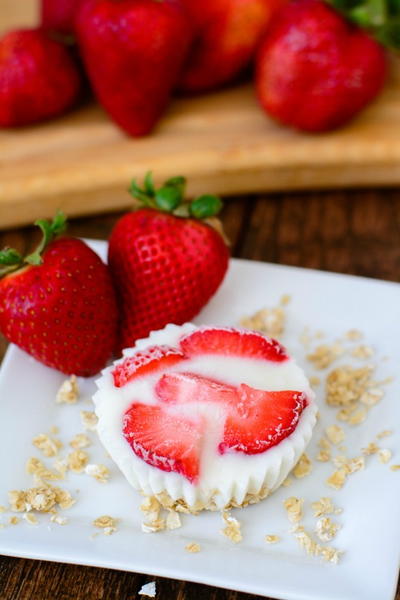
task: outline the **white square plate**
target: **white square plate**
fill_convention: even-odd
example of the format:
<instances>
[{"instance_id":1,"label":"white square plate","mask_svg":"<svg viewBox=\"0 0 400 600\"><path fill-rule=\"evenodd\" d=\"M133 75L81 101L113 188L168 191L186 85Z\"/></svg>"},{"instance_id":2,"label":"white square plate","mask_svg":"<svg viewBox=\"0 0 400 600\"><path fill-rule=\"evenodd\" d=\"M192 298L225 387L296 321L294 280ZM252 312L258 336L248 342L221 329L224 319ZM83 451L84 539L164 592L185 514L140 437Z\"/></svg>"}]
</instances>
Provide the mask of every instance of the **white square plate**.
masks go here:
<instances>
[{"instance_id":1,"label":"white square plate","mask_svg":"<svg viewBox=\"0 0 400 600\"><path fill-rule=\"evenodd\" d=\"M332 464L313 462L313 472L303 479L294 481L290 488L282 488L264 502L234 513L242 523L243 541L236 545L219 533L222 525L220 514L210 513L194 517L184 515L182 529L146 535L141 530L140 499L109 460L92 432L93 446L88 449L92 462L103 462L111 468L110 483L102 484L85 475L70 474L64 485L79 501L64 514L70 518L66 527L49 523L48 515L39 516L40 525L32 526L24 522L0 530L0 552L8 555L113 568L193 581L288 600L390 600L394 597L400 556L400 474L379 463L376 456L367 457L367 468L351 476L342 490L335 492L323 483L333 471ZM292 300L287 308L288 318L284 342L311 375L313 371L304 359L305 350L298 338L305 326L324 331L327 339L333 340L352 327L363 330L366 341L375 348L378 378L397 374L400 355L400 285L385 282L241 260L232 260L226 280L216 296L196 319L196 323L237 324L240 318L266 306L275 306L282 294L291 294ZM30 444L33 436L55 425L60 427L60 438L65 444L82 429L78 411L91 409L92 380L81 381L84 398L76 405L56 405L53 398L64 376L43 366L12 345L3 363L0 378L0 451L1 469L0 504L7 504L7 490L31 487L31 478L23 472L26 458L40 453ZM305 499L305 525L308 531L316 525L309 503L328 495L345 511L336 518L343 527L331 544L346 552L337 566L306 555L292 535L282 503L291 494ZM344 425L349 457L356 456L381 430L398 428L400 424L399 381L387 385L385 398L371 412L365 423L354 428ZM316 443L324 427L334 422L335 411L324 404L322 386L318 393L321 417L308 452L311 458L316 455ZM108 537L101 534L93 538L92 520L105 513L121 519L118 532ZM394 463L400 463L399 439L396 433L380 442L392 450ZM186 553L184 545L193 541L200 543L203 550L196 554ZM282 540L274 545L265 544L265 534L278 534ZM104 257L107 245L102 242L91 242L92 247ZM8 514L0 517L7 524Z\"/></svg>"}]
</instances>

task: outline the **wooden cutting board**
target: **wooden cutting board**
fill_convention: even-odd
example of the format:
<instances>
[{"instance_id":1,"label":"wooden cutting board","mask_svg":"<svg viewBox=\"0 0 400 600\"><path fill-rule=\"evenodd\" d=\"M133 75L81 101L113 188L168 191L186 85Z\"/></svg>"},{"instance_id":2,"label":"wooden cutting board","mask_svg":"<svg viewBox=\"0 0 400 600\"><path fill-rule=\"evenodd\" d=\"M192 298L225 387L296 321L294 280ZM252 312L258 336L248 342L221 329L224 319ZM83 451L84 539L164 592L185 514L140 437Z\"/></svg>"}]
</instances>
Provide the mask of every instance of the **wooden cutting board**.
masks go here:
<instances>
[{"instance_id":1,"label":"wooden cutting board","mask_svg":"<svg viewBox=\"0 0 400 600\"><path fill-rule=\"evenodd\" d=\"M143 139L129 139L116 128L96 104L88 104L55 121L19 130L4 130L0 132L0 228L29 223L36 218L50 216L59 208L71 216L129 208L131 199L125 191L131 178L140 177L148 170L152 170L158 180L181 173L189 178L189 194L212 192L224 195L253 192L400 184L400 64L393 60L390 82L379 99L347 127L332 133L320 135L304 135L279 126L268 119L258 106L250 84L189 99L176 99L154 133ZM12 25L34 23L36 3L32 0L0 0L0 30Z\"/></svg>"}]
</instances>

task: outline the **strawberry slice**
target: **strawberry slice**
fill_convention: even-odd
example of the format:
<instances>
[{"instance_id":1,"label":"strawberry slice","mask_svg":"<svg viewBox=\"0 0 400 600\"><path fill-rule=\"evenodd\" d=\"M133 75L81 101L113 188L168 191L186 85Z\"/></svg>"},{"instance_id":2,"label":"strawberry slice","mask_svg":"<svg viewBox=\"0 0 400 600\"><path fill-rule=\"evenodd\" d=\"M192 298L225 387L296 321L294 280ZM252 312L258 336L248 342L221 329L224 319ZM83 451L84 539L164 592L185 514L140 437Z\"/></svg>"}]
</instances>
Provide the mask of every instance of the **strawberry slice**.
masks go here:
<instances>
[{"instance_id":1,"label":"strawberry slice","mask_svg":"<svg viewBox=\"0 0 400 600\"><path fill-rule=\"evenodd\" d=\"M206 424L202 417L192 418L175 414L169 414L165 406L149 405L134 403L124 415L123 428L123 433L135 454L148 464L167 472L173 471L184 476L192 483L196 483L199 477L201 444Z\"/></svg>"},{"instance_id":2,"label":"strawberry slice","mask_svg":"<svg viewBox=\"0 0 400 600\"><path fill-rule=\"evenodd\" d=\"M162 368L166 369L179 362L185 358L180 350L164 345L148 347L146 350L136 352L133 356L127 357L120 363L116 367L112 373L114 380L115 387L122 387L137 377L150 374Z\"/></svg>"},{"instance_id":3,"label":"strawberry slice","mask_svg":"<svg viewBox=\"0 0 400 600\"><path fill-rule=\"evenodd\" d=\"M191 357L204 354L205 355L215 354L229 356L236 356L277 362L281 362L288 359L288 355L283 347L279 342L271 338L267 338L259 333L230 328L203 328L183 337L180 342L181 348L185 355Z\"/></svg>"},{"instance_id":4,"label":"strawberry slice","mask_svg":"<svg viewBox=\"0 0 400 600\"><path fill-rule=\"evenodd\" d=\"M223 404L236 404L237 392L235 388L226 384L191 373L170 373L163 375L157 383L156 388L156 392L159 398L164 402L168 403L181 404L191 402L203 403L206 402L219 402Z\"/></svg>"},{"instance_id":5,"label":"strawberry slice","mask_svg":"<svg viewBox=\"0 0 400 600\"><path fill-rule=\"evenodd\" d=\"M226 419L223 440L219 445L219 450L221 454L231 451L243 452L245 454L258 454L277 444L290 435L296 427L302 412L307 405L307 399L304 393L289 390L281 391L265 391L254 389L242 383L238 389L238 403L235 411L230 411Z\"/></svg>"}]
</instances>

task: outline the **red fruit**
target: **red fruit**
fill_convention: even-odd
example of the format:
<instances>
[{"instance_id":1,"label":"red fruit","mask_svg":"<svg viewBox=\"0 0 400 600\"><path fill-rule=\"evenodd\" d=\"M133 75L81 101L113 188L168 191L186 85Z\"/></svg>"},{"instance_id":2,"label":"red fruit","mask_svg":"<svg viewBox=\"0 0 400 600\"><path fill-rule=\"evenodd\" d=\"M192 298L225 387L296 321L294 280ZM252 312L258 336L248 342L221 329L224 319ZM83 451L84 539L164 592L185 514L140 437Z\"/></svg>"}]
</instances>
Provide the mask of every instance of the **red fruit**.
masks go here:
<instances>
[{"instance_id":1,"label":"red fruit","mask_svg":"<svg viewBox=\"0 0 400 600\"><path fill-rule=\"evenodd\" d=\"M205 424L202 418L197 419L168 413L165 407L136 403L129 408L124 417L123 432L134 453L148 464L167 472L173 471L183 475L192 483L196 483L199 476L201 443L204 434Z\"/></svg>"},{"instance_id":2,"label":"red fruit","mask_svg":"<svg viewBox=\"0 0 400 600\"><path fill-rule=\"evenodd\" d=\"M112 373L114 380L115 387L122 387L135 378L150 374L160 369L166 369L181 361L185 358L181 351L168 346L153 346L145 350L136 352L133 356L127 357L120 363L115 368Z\"/></svg>"},{"instance_id":3,"label":"red fruit","mask_svg":"<svg viewBox=\"0 0 400 600\"><path fill-rule=\"evenodd\" d=\"M0 127L13 127L26 125L51 118L63 113L73 105L77 98L81 84L79 72L66 47L59 43L47 37L46 33L40 30L20 30L7 33L0 41Z\"/></svg>"},{"instance_id":4,"label":"red fruit","mask_svg":"<svg viewBox=\"0 0 400 600\"><path fill-rule=\"evenodd\" d=\"M216 328L210 327L200 329L182 338L180 342L181 349L187 357L191 357L199 355L210 355L215 354L229 356L236 356L277 362L281 362L289 358L285 350L278 341L265 337L259 333L236 329L224 328Z\"/></svg>"},{"instance_id":5,"label":"red fruit","mask_svg":"<svg viewBox=\"0 0 400 600\"><path fill-rule=\"evenodd\" d=\"M53 30L65 34L72 34L74 31L74 23L75 17L82 0L41 0L41 23L43 28L47 30Z\"/></svg>"},{"instance_id":6,"label":"red fruit","mask_svg":"<svg viewBox=\"0 0 400 600\"><path fill-rule=\"evenodd\" d=\"M150 132L166 108L173 88L181 70L192 36L190 21L180 4L173 0L88 0L83 3L76 20L76 31L80 47L89 77L100 102L115 122L130 135L141 136Z\"/></svg>"},{"instance_id":7,"label":"red fruit","mask_svg":"<svg viewBox=\"0 0 400 600\"><path fill-rule=\"evenodd\" d=\"M237 400L237 393L235 387L191 373L167 373L162 376L157 383L156 388L156 393L160 399L164 402L172 404L183 404L191 402L201 403L206 402L217 402L226 405L232 404L235 405Z\"/></svg>"},{"instance_id":8,"label":"red fruit","mask_svg":"<svg viewBox=\"0 0 400 600\"><path fill-rule=\"evenodd\" d=\"M372 101L382 88L386 74L386 62L383 48L358 27L348 22L326 3L319 0L297 0L287 5L279 12L261 46L257 61L256 83L258 96L262 106L269 115L285 124L307 131L322 131L332 129L345 123Z\"/></svg>"},{"instance_id":9,"label":"red fruit","mask_svg":"<svg viewBox=\"0 0 400 600\"><path fill-rule=\"evenodd\" d=\"M105 365L112 353L116 339L117 310L113 287L107 267L95 253L81 240L69 238L61 238L50 243L44 252L41 264L27 264L18 270L11 272L0 280L0 330L6 338L46 365L68 374L73 374L86 377L97 374ZM12 269L10 257L19 255L9 250L0 253L4 273Z\"/></svg>"},{"instance_id":10,"label":"red fruit","mask_svg":"<svg viewBox=\"0 0 400 600\"><path fill-rule=\"evenodd\" d=\"M160 329L169 323L181 324L193 318L210 299L223 280L228 264L228 250L220 234L203 221L193 218L179 217L167 210L184 211L209 216L220 208L220 200L212 196L204 196L194 200L191 204L182 204L184 178L174 178L156 191L149 176L142 191L133 182L132 193L146 204L153 206L164 206L163 212L150 208L144 208L125 215L118 221L111 234L109 242L109 263L119 299L120 317L120 348L132 346L137 339L146 337L150 331Z\"/></svg>"},{"instance_id":11,"label":"red fruit","mask_svg":"<svg viewBox=\"0 0 400 600\"><path fill-rule=\"evenodd\" d=\"M219 86L236 78L240 73L250 62L253 57L260 40L270 21L271 16L285 0L201 0L183 0L194 23L196 35L193 47L183 75L180 81L181 89L192 92L202 91Z\"/></svg>"},{"instance_id":12,"label":"red fruit","mask_svg":"<svg viewBox=\"0 0 400 600\"><path fill-rule=\"evenodd\" d=\"M277 444L290 435L295 429L302 412L307 405L307 400L304 394L296 391L267 391L257 390L242 383L238 389L238 402L235 410L229 410L225 423L223 440L219 445L219 450L221 454L231 451L241 452L247 454L255 454L260 453Z\"/></svg>"}]
</instances>

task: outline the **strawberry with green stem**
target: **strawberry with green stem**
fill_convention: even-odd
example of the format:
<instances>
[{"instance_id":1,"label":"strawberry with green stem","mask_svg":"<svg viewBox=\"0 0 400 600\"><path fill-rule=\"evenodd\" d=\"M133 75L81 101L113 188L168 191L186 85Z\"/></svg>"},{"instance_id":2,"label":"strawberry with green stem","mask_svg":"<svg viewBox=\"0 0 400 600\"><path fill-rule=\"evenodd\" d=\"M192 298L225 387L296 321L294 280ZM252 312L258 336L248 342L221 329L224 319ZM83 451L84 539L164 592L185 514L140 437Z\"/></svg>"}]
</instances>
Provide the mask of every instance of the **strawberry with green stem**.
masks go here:
<instances>
[{"instance_id":1,"label":"strawberry with green stem","mask_svg":"<svg viewBox=\"0 0 400 600\"><path fill-rule=\"evenodd\" d=\"M138 209L125 215L117 223L109 240L109 263L117 292L121 314L120 315L119 348L132 346L138 338L146 337L150 331L162 328L169 323L181 324L192 319L207 303L221 284L227 270L229 253L223 238L208 222L221 210L222 204L218 197L210 195L199 196L189 203L184 202L186 179L182 177L171 178L157 189L150 173L145 176L143 188L134 181L129 191L138 203Z\"/></svg>"},{"instance_id":2,"label":"strawberry with green stem","mask_svg":"<svg viewBox=\"0 0 400 600\"><path fill-rule=\"evenodd\" d=\"M83 241L73 238L59 237L65 230L66 223L64 215L59 213L51 223L41 219L36 222L44 235L36 250L24 258L17 250L7 248L0 252L0 330L7 339L30 354L39 361L64 373L87 377L97 374L105 365L112 353L116 339L117 307L111 279L107 266L100 259Z\"/></svg>"}]
</instances>

